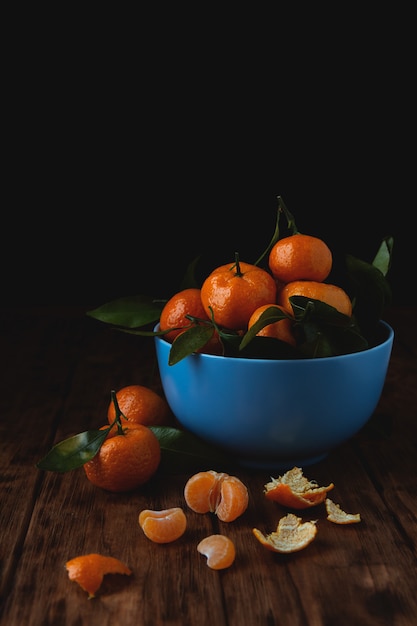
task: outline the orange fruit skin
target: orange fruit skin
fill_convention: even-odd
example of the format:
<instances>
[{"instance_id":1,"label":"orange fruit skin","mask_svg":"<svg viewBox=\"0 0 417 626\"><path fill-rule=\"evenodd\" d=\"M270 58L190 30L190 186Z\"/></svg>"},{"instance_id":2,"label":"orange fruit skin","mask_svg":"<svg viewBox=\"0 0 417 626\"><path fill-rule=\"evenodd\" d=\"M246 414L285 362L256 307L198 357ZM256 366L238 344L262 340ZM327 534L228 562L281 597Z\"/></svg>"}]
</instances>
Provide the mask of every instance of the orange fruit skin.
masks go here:
<instances>
[{"instance_id":1,"label":"orange fruit skin","mask_svg":"<svg viewBox=\"0 0 417 626\"><path fill-rule=\"evenodd\" d=\"M164 339L170 343L187 328L193 326L193 322L185 316L190 315L196 318L208 321L210 319L201 301L201 290L197 288L187 288L173 295L166 303L162 309L159 322L160 330L167 330L172 328L173 330L164 335ZM221 355L223 352L223 347L217 332L214 332L213 336L205 346L198 351L200 352Z\"/></svg>"},{"instance_id":2,"label":"orange fruit skin","mask_svg":"<svg viewBox=\"0 0 417 626\"><path fill-rule=\"evenodd\" d=\"M236 552L235 546L231 539L224 535L219 534L215 534L206 537L199 542L197 546L198 552L207 557L207 564L211 569L218 570L227 568L231 566L235 560Z\"/></svg>"},{"instance_id":3,"label":"orange fruit skin","mask_svg":"<svg viewBox=\"0 0 417 626\"><path fill-rule=\"evenodd\" d=\"M331 251L327 245L322 239L309 235L298 233L281 239L276 242L270 251L268 262L271 272L276 279L284 283L292 282L296 280L311 280L320 282L325 280L330 273L333 261Z\"/></svg>"},{"instance_id":4,"label":"orange fruit skin","mask_svg":"<svg viewBox=\"0 0 417 626\"><path fill-rule=\"evenodd\" d=\"M131 575L132 571L123 563L120 560L113 557L93 553L76 557L66 562L66 568L68 572L69 579L78 583L85 592L89 593L89 598L93 598L101 585L105 574L120 574Z\"/></svg>"},{"instance_id":5,"label":"orange fruit skin","mask_svg":"<svg viewBox=\"0 0 417 626\"><path fill-rule=\"evenodd\" d=\"M184 512L179 506L157 511L146 509L140 512L138 520L140 526L147 538L156 543L169 543L178 539L184 534L187 527L187 520Z\"/></svg>"},{"instance_id":6,"label":"orange fruit skin","mask_svg":"<svg viewBox=\"0 0 417 626\"><path fill-rule=\"evenodd\" d=\"M339 286L327 283L303 280L298 280L286 284L280 291L277 296L277 300L279 305L284 307L289 313L292 313L292 308L289 300L290 296L299 295L314 299L319 300L335 308L341 313L350 317L352 314L352 303L347 293Z\"/></svg>"},{"instance_id":7,"label":"orange fruit skin","mask_svg":"<svg viewBox=\"0 0 417 626\"><path fill-rule=\"evenodd\" d=\"M226 473L207 470L195 474L189 478L184 488L184 495L187 505L195 512L204 514L209 512L215 513L220 520L226 522L232 522L245 512L248 506L248 491L245 485L236 476L231 476Z\"/></svg>"},{"instance_id":8,"label":"orange fruit skin","mask_svg":"<svg viewBox=\"0 0 417 626\"><path fill-rule=\"evenodd\" d=\"M201 299L207 315L211 316L210 307L213 311L215 321L220 326L233 330L239 330L246 329L252 313L261 305L276 301L277 286L275 281L269 272L252 264L240 262L240 273L236 273L236 264L227 264L217 267L205 280L201 288Z\"/></svg>"},{"instance_id":9,"label":"orange fruit skin","mask_svg":"<svg viewBox=\"0 0 417 626\"><path fill-rule=\"evenodd\" d=\"M116 392L116 396L119 407L123 414L121 417L122 424L134 423L147 426L170 425L173 420L172 413L168 404L164 398L148 387L141 385L129 385L122 388ZM108 407L107 417L110 424L114 422L116 414L113 401L111 401Z\"/></svg>"},{"instance_id":10,"label":"orange fruit skin","mask_svg":"<svg viewBox=\"0 0 417 626\"><path fill-rule=\"evenodd\" d=\"M115 492L125 492L133 490L148 482L158 469L161 458L161 451L159 440L149 427L138 424L134 424L123 428L124 434L118 434L114 427L103 443L98 453L89 461L84 464L84 471L89 481L94 485L108 491Z\"/></svg>"},{"instance_id":11,"label":"orange fruit skin","mask_svg":"<svg viewBox=\"0 0 417 626\"><path fill-rule=\"evenodd\" d=\"M291 319L286 318L275 322L271 323L260 330L257 334L259 336L270 337L278 339L294 346L296 345L296 340L293 331L293 323ZM274 304L266 304L257 308L251 316L248 323L248 329L250 329L257 321L263 312L270 307L275 306L283 311L289 312L283 307L278 305Z\"/></svg>"},{"instance_id":12,"label":"orange fruit skin","mask_svg":"<svg viewBox=\"0 0 417 626\"><path fill-rule=\"evenodd\" d=\"M315 492L299 494L293 491L289 484L281 483L265 493L265 497L270 500L276 502L285 507L301 510L315 506L325 501L329 488L322 488L322 490L316 490Z\"/></svg>"}]
</instances>

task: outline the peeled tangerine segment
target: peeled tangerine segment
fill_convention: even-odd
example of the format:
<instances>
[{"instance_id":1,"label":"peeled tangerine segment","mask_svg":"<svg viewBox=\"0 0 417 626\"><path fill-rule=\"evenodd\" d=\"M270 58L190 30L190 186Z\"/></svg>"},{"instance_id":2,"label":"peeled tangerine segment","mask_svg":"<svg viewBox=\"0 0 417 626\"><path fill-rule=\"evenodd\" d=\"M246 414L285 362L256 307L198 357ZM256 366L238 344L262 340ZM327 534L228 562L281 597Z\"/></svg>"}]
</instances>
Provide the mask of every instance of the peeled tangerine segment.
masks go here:
<instances>
[{"instance_id":1,"label":"peeled tangerine segment","mask_svg":"<svg viewBox=\"0 0 417 626\"><path fill-rule=\"evenodd\" d=\"M324 501L328 492L334 487L333 482L326 486L319 486L316 481L311 481L303 475L303 470L297 466L277 478L271 478L271 481L265 485L265 495L268 499L276 502L284 506L295 509L303 509L318 505Z\"/></svg>"},{"instance_id":2,"label":"peeled tangerine segment","mask_svg":"<svg viewBox=\"0 0 417 626\"><path fill-rule=\"evenodd\" d=\"M278 553L290 553L302 550L312 542L317 533L317 520L302 522L302 519L291 513L280 519L276 531L266 535L256 528L253 529L253 534L265 548Z\"/></svg>"},{"instance_id":3,"label":"peeled tangerine segment","mask_svg":"<svg viewBox=\"0 0 417 626\"><path fill-rule=\"evenodd\" d=\"M179 506L161 510L152 510L146 509L141 511L139 515L138 522L144 533L150 540L156 543L168 543L174 541L183 535L187 526L187 520L184 512Z\"/></svg>"},{"instance_id":4,"label":"peeled tangerine segment","mask_svg":"<svg viewBox=\"0 0 417 626\"><path fill-rule=\"evenodd\" d=\"M66 562L66 568L68 572L69 579L78 583L84 591L88 593L89 598L93 598L101 585L105 574L118 574L131 575L132 571L123 563L119 559L109 556L94 553L76 557Z\"/></svg>"},{"instance_id":5,"label":"peeled tangerine segment","mask_svg":"<svg viewBox=\"0 0 417 626\"><path fill-rule=\"evenodd\" d=\"M227 568L231 566L235 559L236 554L234 544L231 539L224 535L218 534L208 536L200 541L197 547L199 553L207 557L207 564L211 569L218 570Z\"/></svg>"},{"instance_id":6,"label":"peeled tangerine segment","mask_svg":"<svg viewBox=\"0 0 417 626\"><path fill-rule=\"evenodd\" d=\"M357 514L351 514L347 513L341 509L340 505L335 503L330 499L326 497L325 503L327 514L327 520L337 524L346 524L357 523L361 521L361 517L359 513Z\"/></svg>"}]
</instances>

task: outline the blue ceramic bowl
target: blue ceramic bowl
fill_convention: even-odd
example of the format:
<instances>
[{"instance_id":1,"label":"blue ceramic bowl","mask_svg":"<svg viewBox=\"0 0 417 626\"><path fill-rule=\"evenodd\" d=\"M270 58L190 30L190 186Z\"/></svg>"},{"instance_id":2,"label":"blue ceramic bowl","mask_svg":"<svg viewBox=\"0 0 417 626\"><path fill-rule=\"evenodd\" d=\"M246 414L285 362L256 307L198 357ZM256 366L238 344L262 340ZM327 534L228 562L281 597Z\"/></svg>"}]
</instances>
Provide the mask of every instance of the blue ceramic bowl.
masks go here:
<instances>
[{"instance_id":1,"label":"blue ceramic bowl","mask_svg":"<svg viewBox=\"0 0 417 626\"><path fill-rule=\"evenodd\" d=\"M288 360L268 360L226 357L203 354L192 354L173 366L167 365L171 345L160 337L155 337L156 352L163 390L174 414L182 426L202 439L233 455L239 465L248 467L285 471L295 465L302 467L320 461L332 450L355 435L371 417L379 401L386 378L394 337L393 328L381 320L379 344L364 351L346 355L323 358Z\"/></svg>"}]
</instances>

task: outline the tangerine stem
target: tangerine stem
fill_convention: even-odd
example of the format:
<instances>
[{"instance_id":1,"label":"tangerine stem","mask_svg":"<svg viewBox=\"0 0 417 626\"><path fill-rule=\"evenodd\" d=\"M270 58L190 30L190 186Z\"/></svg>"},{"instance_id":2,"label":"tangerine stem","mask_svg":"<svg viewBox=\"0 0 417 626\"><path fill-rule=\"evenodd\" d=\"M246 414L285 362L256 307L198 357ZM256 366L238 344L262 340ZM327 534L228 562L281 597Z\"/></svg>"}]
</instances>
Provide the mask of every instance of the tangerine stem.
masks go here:
<instances>
[{"instance_id":1,"label":"tangerine stem","mask_svg":"<svg viewBox=\"0 0 417 626\"><path fill-rule=\"evenodd\" d=\"M235 259L236 275L238 276L242 276L243 274L240 268L239 256L239 252L235 252Z\"/></svg>"},{"instance_id":2,"label":"tangerine stem","mask_svg":"<svg viewBox=\"0 0 417 626\"><path fill-rule=\"evenodd\" d=\"M116 416L115 418L115 422L117 425L118 435L122 435L124 434L122 425L121 420L121 414L125 417L119 407L116 395L116 391L115 390L111 390L111 398L115 407L115 412Z\"/></svg>"}]
</instances>

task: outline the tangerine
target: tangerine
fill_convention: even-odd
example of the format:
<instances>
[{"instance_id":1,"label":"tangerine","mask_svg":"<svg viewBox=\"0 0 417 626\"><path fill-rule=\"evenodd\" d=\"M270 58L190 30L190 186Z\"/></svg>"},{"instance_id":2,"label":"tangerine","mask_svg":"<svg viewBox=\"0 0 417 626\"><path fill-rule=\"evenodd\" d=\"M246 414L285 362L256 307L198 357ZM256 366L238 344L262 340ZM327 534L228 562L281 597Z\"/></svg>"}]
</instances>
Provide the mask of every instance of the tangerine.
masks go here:
<instances>
[{"instance_id":1,"label":"tangerine","mask_svg":"<svg viewBox=\"0 0 417 626\"><path fill-rule=\"evenodd\" d=\"M244 513L248 506L248 491L246 485L238 478L223 472L219 472L212 470L208 470L199 472L190 477L187 482L184 489L184 495L187 505L195 512L204 514L210 512L215 513L220 520L224 522L231 522Z\"/></svg>"},{"instance_id":2,"label":"tangerine","mask_svg":"<svg viewBox=\"0 0 417 626\"><path fill-rule=\"evenodd\" d=\"M226 536L221 534L214 534L204 538L198 543L197 548L198 552L207 557L207 564L211 569L218 570L227 568L231 566L235 559L236 553L235 546L232 540Z\"/></svg>"},{"instance_id":3,"label":"tangerine","mask_svg":"<svg viewBox=\"0 0 417 626\"><path fill-rule=\"evenodd\" d=\"M297 280L286 284L279 292L277 298L278 303L285 308L288 312L292 313L292 308L289 297L298 295L321 301L333 307L343 314L350 317L352 314L352 303L347 293L340 287L333 284L321 282L304 280Z\"/></svg>"},{"instance_id":4,"label":"tangerine","mask_svg":"<svg viewBox=\"0 0 417 626\"><path fill-rule=\"evenodd\" d=\"M284 283L292 282L296 280L311 280L320 282L325 280L331 272L333 259L331 251L325 242L318 237L297 233L278 240L271 249L268 262L272 275L278 280Z\"/></svg>"},{"instance_id":5,"label":"tangerine","mask_svg":"<svg viewBox=\"0 0 417 626\"><path fill-rule=\"evenodd\" d=\"M141 424L147 426L169 425L172 421L172 413L166 400L161 396L151 389L142 385L134 384L123 387L116 392L117 401L121 412L122 412L121 419L122 424L132 423ZM112 399L108 407L107 417L110 424L114 422L116 415L115 405Z\"/></svg>"},{"instance_id":6,"label":"tangerine","mask_svg":"<svg viewBox=\"0 0 417 626\"><path fill-rule=\"evenodd\" d=\"M265 326L257 333L257 336L272 337L288 343L294 347L296 344L296 340L293 331L293 320L287 317ZM286 311L282 306L274 304L266 304L257 308L250 317L248 324L248 330L256 323L263 312L269 308L274 307L285 313Z\"/></svg>"},{"instance_id":7,"label":"tangerine","mask_svg":"<svg viewBox=\"0 0 417 626\"><path fill-rule=\"evenodd\" d=\"M277 286L274 279L269 272L255 265L240 261L236 259L235 263L222 265L213 270L204 281L201 290L201 299L207 315L211 316L212 310L215 322L219 325L232 330L241 330L246 329L252 313L261 305L276 301Z\"/></svg>"},{"instance_id":8,"label":"tangerine","mask_svg":"<svg viewBox=\"0 0 417 626\"><path fill-rule=\"evenodd\" d=\"M151 429L141 424L133 424L120 429L114 426L102 444L97 454L83 465L86 476L92 484L108 491L115 492L124 492L133 490L146 483L155 473L159 466L161 458L161 450L159 440Z\"/></svg>"},{"instance_id":9,"label":"tangerine","mask_svg":"<svg viewBox=\"0 0 417 626\"><path fill-rule=\"evenodd\" d=\"M78 583L84 591L88 593L89 599L94 597L102 583L104 575L109 574L118 574L131 575L132 571L123 563L119 559L112 557L94 553L85 555L78 556L66 562L66 568L68 572L69 579Z\"/></svg>"},{"instance_id":10,"label":"tangerine","mask_svg":"<svg viewBox=\"0 0 417 626\"><path fill-rule=\"evenodd\" d=\"M187 520L184 511L179 507L174 507L162 510L153 510L145 509L140 512L138 520L140 526L146 536L152 541L156 543L168 543L174 541L183 535L187 526Z\"/></svg>"},{"instance_id":11,"label":"tangerine","mask_svg":"<svg viewBox=\"0 0 417 626\"><path fill-rule=\"evenodd\" d=\"M209 321L210 319L202 303L201 296L201 290L197 288L187 288L173 295L165 304L160 314L159 326L161 331L172 329L164 335L164 339L171 343L175 340L176 337L187 329L199 323L198 320L204 320ZM213 337L198 352L202 352L219 355L223 353L223 348L218 333L213 328ZM190 320L187 315L197 319L195 320Z\"/></svg>"}]
</instances>

